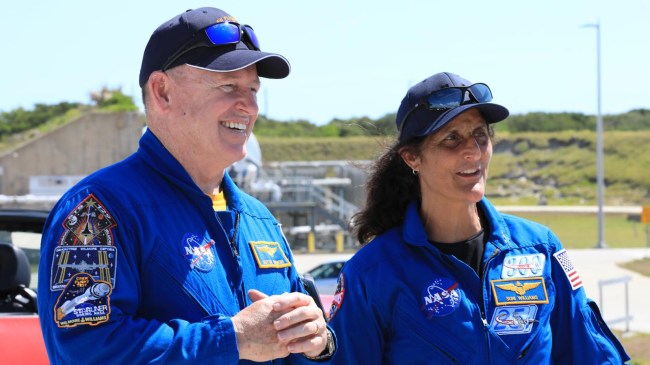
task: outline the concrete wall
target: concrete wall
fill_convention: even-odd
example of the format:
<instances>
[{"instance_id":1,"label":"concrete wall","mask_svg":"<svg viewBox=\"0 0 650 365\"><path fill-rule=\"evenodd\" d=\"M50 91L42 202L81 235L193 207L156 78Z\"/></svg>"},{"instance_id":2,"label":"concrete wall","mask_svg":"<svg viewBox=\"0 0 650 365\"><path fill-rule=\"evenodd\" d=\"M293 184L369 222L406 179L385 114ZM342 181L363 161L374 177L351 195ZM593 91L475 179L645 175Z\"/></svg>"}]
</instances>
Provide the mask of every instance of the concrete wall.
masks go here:
<instances>
[{"instance_id":1,"label":"concrete wall","mask_svg":"<svg viewBox=\"0 0 650 365\"><path fill-rule=\"evenodd\" d=\"M143 125L143 117L137 113L92 113L81 117L0 157L1 174L0 179L0 194L7 195L24 195L29 194L29 182L30 176L41 175L86 175L96 170L119 161L134 152L137 148Z\"/></svg>"}]
</instances>

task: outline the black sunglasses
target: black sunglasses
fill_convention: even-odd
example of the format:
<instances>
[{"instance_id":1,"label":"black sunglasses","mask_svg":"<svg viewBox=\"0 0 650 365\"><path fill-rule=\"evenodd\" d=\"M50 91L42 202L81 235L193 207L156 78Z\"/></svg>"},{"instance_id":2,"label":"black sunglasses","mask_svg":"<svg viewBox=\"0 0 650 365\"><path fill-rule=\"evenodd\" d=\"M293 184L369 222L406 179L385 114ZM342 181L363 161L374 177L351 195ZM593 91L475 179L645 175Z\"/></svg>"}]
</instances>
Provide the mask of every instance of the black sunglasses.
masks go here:
<instances>
[{"instance_id":1,"label":"black sunglasses","mask_svg":"<svg viewBox=\"0 0 650 365\"><path fill-rule=\"evenodd\" d=\"M398 132L398 136L401 137L408 118L415 109L424 106L429 110L439 110L437 111L449 110L465 104L480 103L490 102L493 98L491 91L487 85L483 83L479 83L464 87L449 87L438 90L431 93L420 102L416 103L414 107L406 113L401 122Z\"/></svg>"},{"instance_id":2,"label":"black sunglasses","mask_svg":"<svg viewBox=\"0 0 650 365\"><path fill-rule=\"evenodd\" d=\"M258 39L252 27L248 25L242 25L232 22L225 22L212 25L195 34L189 41L184 44L173 54L166 61L161 68L161 71L165 71L171 67L178 59L192 50L201 47L213 47L239 43L244 42L250 48L259 51L260 47Z\"/></svg>"}]
</instances>

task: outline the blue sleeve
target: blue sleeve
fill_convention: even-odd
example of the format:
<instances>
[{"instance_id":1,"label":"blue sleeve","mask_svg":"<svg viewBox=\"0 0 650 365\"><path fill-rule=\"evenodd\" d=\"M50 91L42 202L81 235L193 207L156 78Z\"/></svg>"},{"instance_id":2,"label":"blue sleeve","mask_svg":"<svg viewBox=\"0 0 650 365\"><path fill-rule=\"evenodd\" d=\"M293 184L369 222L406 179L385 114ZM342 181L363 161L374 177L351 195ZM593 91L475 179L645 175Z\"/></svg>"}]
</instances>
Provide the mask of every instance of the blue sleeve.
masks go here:
<instances>
[{"instance_id":1,"label":"blue sleeve","mask_svg":"<svg viewBox=\"0 0 650 365\"><path fill-rule=\"evenodd\" d=\"M551 319L553 337L552 356L555 364L623 364L630 360L621 344L604 322L596 304L587 297L584 288L574 280L572 285L569 274L575 270L575 275L579 275L577 268L573 267L567 253L561 247L556 237L552 237L554 242L558 242L557 249L552 260L552 275L553 283L556 289L556 300Z\"/></svg>"},{"instance_id":2,"label":"blue sleeve","mask_svg":"<svg viewBox=\"0 0 650 365\"><path fill-rule=\"evenodd\" d=\"M117 201L101 196L98 192L85 189L57 204L52 211L46 224L42 239L38 287L38 301L41 325L51 364L85 363L89 364L150 363L236 364L239 360L236 338L231 318L227 316L212 316L199 321L171 320L164 322L146 318L148 313L138 313L139 304L142 299L141 286L141 273L138 263L142 254L135 246L136 238L128 223L112 215L107 211L96 211L90 224L96 224L105 235L84 236L85 222L77 227L78 222L74 212L84 205L90 206L90 197L103 201ZM98 284L102 291L84 302L77 299L89 284ZM85 249L89 258L83 262L78 259L65 261L62 257L80 254ZM76 305L65 305L72 300L79 301ZM62 246L63 239L67 239L72 242ZM113 222L118 229L108 229ZM87 267L79 267L85 262Z\"/></svg>"},{"instance_id":3,"label":"blue sleeve","mask_svg":"<svg viewBox=\"0 0 650 365\"><path fill-rule=\"evenodd\" d=\"M330 312L329 325L335 330L338 340L338 349L332 360L332 364L381 364L384 350L384 328L388 328L381 323L382 318L389 317L389 313L381 308L381 303L373 299L370 291L373 287L363 281L365 276L355 270L353 262L348 261L344 267L339 277L338 286Z\"/></svg>"}]
</instances>

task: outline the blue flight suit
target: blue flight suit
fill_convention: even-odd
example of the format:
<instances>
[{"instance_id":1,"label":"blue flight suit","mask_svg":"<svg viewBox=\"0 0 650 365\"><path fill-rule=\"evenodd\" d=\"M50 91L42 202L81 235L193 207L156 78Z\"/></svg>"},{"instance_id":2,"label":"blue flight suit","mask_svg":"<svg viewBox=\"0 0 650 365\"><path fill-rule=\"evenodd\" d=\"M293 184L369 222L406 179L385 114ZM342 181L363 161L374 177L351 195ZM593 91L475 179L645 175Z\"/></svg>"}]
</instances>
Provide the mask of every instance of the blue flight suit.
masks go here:
<instances>
[{"instance_id":1,"label":"blue flight suit","mask_svg":"<svg viewBox=\"0 0 650 365\"><path fill-rule=\"evenodd\" d=\"M478 205L489 223L484 255L484 271L481 279L474 269L455 257L443 254L428 241L416 204L412 203L407 209L403 226L396 227L380 235L357 252L344 266L330 314L330 324L336 331L340 347L332 362L336 364L620 364L629 359L621 345L603 321L595 304L586 297L579 274L556 236L546 227L521 218L500 213L484 198Z\"/></svg>"},{"instance_id":2,"label":"blue flight suit","mask_svg":"<svg viewBox=\"0 0 650 365\"><path fill-rule=\"evenodd\" d=\"M247 364L251 361L239 361L239 353L231 317L252 303L245 292L250 289L257 289L269 295L305 291L295 267L289 246L272 214L258 201L238 189L226 173L222 184L229 210L215 214L211 198L199 189L184 169L151 132L147 131L142 137L138 151L123 161L93 173L68 191L54 207L47 221L42 239L38 297L41 324L51 364L137 364L146 363ZM267 363L284 364L314 363L299 354L293 354L288 357Z\"/></svg>"}]
</instances>

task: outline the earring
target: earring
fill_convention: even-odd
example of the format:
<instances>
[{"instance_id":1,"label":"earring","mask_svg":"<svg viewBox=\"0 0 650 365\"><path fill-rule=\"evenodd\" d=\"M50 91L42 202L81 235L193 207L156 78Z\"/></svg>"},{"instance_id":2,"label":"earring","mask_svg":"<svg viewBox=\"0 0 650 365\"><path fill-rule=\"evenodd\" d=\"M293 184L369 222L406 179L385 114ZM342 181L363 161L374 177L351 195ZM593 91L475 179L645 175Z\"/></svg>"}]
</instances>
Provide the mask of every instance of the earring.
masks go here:
<instances>
[{"instance_id":1,"label":"earring","mask_svg":"<svg viewBox=\"0 0 650 365\"><path fill-rule=\"evenodd\" d=\"M414 169L412 169L412 174L416 176L418 175L418 171Z\"/></svg>"}]
</instances>

